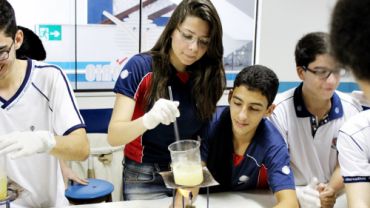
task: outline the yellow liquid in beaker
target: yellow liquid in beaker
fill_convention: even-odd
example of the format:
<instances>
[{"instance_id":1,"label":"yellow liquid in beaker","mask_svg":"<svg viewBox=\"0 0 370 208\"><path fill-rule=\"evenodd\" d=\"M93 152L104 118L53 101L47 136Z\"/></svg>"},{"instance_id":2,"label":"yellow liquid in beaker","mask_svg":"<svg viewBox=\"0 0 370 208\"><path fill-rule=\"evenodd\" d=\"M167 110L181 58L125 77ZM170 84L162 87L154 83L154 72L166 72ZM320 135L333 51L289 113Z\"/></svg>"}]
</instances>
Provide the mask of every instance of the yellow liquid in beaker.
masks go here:
<instances>
[{"instance_id":1,"label":"yellow liquid in beaker","mask_svg":"<svg viewBox=\"0 0 370 208\"><path fill-rule=\"evenodd\" d=\"M202 167L200 163L190 162L183 162L179 163L173 164L173 171L175 183L178 185L189 186L196 186L202 183L203 179L203 174Z\"/></svg>"},{"instance_id":2,"label":"yellow liquid in beaker","mask_svg":"<svg viewBox=\"0 0 370 208\"><path fill-rule=\"evenodd\" d=\"M0 200L2 200L6 199L7 195L7 177L5 176L0 176Z\"/></svg>"}]
</instances>

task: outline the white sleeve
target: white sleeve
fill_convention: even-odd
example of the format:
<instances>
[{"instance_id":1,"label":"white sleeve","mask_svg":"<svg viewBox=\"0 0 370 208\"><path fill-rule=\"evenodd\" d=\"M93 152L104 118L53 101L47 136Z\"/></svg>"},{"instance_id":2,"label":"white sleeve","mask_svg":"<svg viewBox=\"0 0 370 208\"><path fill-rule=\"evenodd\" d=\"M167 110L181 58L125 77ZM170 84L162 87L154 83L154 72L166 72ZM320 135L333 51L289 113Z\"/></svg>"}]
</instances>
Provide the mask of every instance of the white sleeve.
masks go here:
<instances>
[{"instance_id":1,"label":"white sleeve","mask_svg":"<svg viewBox=\"0 0 370 208\"><path fill-rule=\"evenodd\" d=\"M287 138L288 138L287 124L287 120L286 118L287 116L285 112L283 107L279 107L281 108L276 108L273 112L268 118L279 131L282 136L287 144L288 144Z\"/></svg>"},{"instance_id":2,"label":"white sleeve","mask_svg":"<svg viewBox=\"0 0 370 208\"><path fill-rule=\"evenodd\" d=\"M63 70L58 70L55 75L52 88L50 104L53 111L52 116L52 125L56 134L61 135L67 134L78 128L85 127L85 125L81 115L80 116L79 110L75 98L74 93Z\"/></svg>"},{"instance_id":3,"label":"white sleeve","mask_svg":"<svg viewBox=\"0 0 370 208\"><path fill-rule=\"evenodd\" d=\"M366 143L367 138L366 137L365 132L358 132L355 134L350 135L340 130L338 137L337 146L339 153L339 162L341 169L341 174L343 177L345 182L369 182L370 170L370 166L368 154L369 154L369 148Z\"/></svg>"}]
</instances>

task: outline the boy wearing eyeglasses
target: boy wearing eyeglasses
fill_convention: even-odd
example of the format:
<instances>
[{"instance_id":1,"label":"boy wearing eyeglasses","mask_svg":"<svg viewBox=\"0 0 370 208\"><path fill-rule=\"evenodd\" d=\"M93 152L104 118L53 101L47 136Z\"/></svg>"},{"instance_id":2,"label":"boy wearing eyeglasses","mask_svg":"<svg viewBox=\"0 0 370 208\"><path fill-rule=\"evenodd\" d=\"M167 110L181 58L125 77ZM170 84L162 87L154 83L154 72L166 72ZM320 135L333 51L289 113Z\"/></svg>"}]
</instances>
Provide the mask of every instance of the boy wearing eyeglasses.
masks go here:
<instances>
[{"instance_id":1,"label":"boy wearing eyeglasses","mask_svg":"<svg viewBox=\"0 0 370 208\"><path fill-rule=\"evenodd\" d=\"M63 71L55 66L30 59L24 60L17 58L16 51L21 48L24 38L24 32L17 28L14 10L8 1L2 0L0 4L0 158L5 160L5 167L8 177L23 189L11 203L11 207L68 207L68 202L64 194L65 188L58 159L67 160L86 160L89 153L89 145L85 129L85 125L78 110L72 90Z\"/></svg>"},{"instance_id":2,"label":"boy wearing eyeglasses","mask_svg":"<svg viewBox=\"0 0 370 208\"><path fill-rule=\"evenodd\" d=\"M291 159L291 164L297 186L306 186L302 188L297 188L297 196L302 207L322 207L333 207L336 200L336 193L343 188L343 181L339 173L339 169L337 157L336 141L341 125L350 117L360 112L362 108L360 104L349 96L336 90L341 77L346 73L329 53L329 43L328 34L320 32L314 32L303 36L296 45L295 56L297 74L302 81L298 87L287 91L278 95L274 102L276 107L270 118L283 136L288 146Z\"/></svg>"}]
</instances>

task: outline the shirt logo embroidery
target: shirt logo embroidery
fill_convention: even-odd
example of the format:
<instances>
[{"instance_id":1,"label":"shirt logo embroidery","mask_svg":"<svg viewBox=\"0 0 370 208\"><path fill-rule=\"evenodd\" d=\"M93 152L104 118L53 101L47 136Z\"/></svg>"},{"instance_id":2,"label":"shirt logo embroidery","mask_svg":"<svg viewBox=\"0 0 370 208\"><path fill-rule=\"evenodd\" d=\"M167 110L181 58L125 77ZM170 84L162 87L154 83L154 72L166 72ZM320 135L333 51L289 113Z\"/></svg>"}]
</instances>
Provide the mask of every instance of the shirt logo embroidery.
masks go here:
<instances>
[{"instance_id":1,"label":"shirt logo embroidery","mask_svg":"<svg viewBox=\"0 0 370 208\"><path fill-rule=\"evenodd\" d=\"M128 77L129 73L127 69L123 70L120 74L121 79L124 79Z\"/></svg>"},{"instance_id":2,"label":"shirt logo embroidery","mask_svg":"<svg viewBox=\"0 0 370 208\"><path fill-rule=\"evenodd\" d=\"M287 175L290 174L290 168L288 166L284 166L282 169L282 172Z\"/></svg>"},{"instance_id":3,"label":"shirt logo embroidery","mask_svg":"<svg viewBox=\"0 0 370 208\"><path fill-rule=\"evenodd\" d=\"M239 177L238 185L239 184L246 183L249 179L249 177L245 175L243 175Z\"/></svg>"}]
</instances>

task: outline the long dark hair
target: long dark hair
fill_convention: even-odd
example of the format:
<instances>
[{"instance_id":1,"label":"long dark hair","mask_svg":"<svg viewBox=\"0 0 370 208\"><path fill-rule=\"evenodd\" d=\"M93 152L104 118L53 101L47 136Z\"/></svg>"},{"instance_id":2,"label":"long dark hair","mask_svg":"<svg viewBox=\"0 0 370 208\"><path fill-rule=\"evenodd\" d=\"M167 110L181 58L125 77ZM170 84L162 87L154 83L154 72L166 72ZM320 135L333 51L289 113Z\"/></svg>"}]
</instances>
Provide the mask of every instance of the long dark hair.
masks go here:
<instances>
[{"instance_id":1,"label":"long dark hair","mask_svg":"<svg viewBox=\"0 0 370 208\"><path fill-rule=\"evenodd\" d=\"M207 167L216 181L221 185L215 186L210 189L213 192L226 191L230 191L232 187L232 180L231 182L232 174L233 158L232 158L234 150L232 137L233 138L231 117L230 116L230 109L227 107L222 113L211 135L212 138L209 142L209 150L207 160Z\"/></svg>"},{"instance_id":2,"label":"long dark hair","mask_svg":"<svg viewBox=\"0 0 370 208\"><path fill-rule=\"evenodd\" d=\"M157 42L149 52L153 58L153 76L150 89L145 96L147 108L153 104L156 100L162 97L168 98L167 84L171 73L171 66L169 52L171 48L171 36L173 32L185 19L188 16L198 17L207 22L210 28L210 43L206 52L200 60L187 67L187 71L191 72L191 77L193 81L192 86L192 93L199 117L203 120L210 119L216 108L216 104L222 95L225 87L225 74L223 64L222 26L218 14L210 0L183 0L174 11L169 21Z\"/></svg>"}]
</instances>

